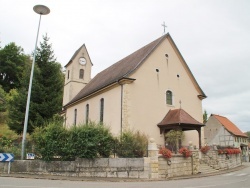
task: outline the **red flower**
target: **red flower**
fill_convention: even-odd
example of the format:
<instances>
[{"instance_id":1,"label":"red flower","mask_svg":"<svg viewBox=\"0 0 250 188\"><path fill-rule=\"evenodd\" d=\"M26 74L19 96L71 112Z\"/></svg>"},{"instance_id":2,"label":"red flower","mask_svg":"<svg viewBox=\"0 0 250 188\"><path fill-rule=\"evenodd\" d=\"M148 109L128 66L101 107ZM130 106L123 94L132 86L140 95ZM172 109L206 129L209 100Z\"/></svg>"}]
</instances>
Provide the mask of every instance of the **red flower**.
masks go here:
<instances>
[{"instance_id":1,"label":"red flower","mask_svg":"<svg viewBox=\"0 0 250 188\"><path fill-rule=\"evenodd\" d=\"M172 157L172 152L168 149L164 147L160 149L159 153L163 155L163 157L168 158L168 159Z\"/></svg>"},{"instance_id":2,"label":"red flower","mask_svg":"<svg viewBox=\"0 0 250 188\"><path fill-rule=\"evenodd\" d=\"M203 146L205 147L201 147L200 151L205 154L210 150L210 147L208 146Z\"/></svg>"},{"instance_id":3,"label":"red flower","mask_svg":"<svg viewBox=\"0 0 250 188\"><path fill-rule=\"evenodd\" d=\"M241 150L237 148L227 148L223 149L219 149L218 151L218 154L225 154L223 153L230 155L234 154L238 154L241 153Z\"/></svg>"},{"instance_id":4,"label":"red flower","mask_svg":"<svg viewBox=\"0 0 250 188\"><path fill-rule=\"evenodd\" d=\"M183 155L185 157L190 157L192 154L192 152L186 148L182 147L184 148L179 149L179 153Z\"/></svg>"}]
</instances>

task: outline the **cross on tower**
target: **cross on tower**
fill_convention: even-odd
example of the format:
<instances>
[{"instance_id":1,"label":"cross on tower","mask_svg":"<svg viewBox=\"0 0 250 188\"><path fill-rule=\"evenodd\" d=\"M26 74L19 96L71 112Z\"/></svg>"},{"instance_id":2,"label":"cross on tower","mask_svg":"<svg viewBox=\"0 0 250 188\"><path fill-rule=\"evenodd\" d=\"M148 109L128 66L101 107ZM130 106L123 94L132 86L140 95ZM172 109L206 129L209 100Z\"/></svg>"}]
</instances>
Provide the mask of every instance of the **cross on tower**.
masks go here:
<instances>
[{"instance_id":1,"label":"cross on tower","mask_svg":"<svg viewBox=\"0 0 250 188\"><path fill-rule=\"evenodd\" d=\"M164 33L162 34L165 34L165 29L167 26L166 27L165 23L164 21L162 25L164 29Z\"/></svg>"}]
</instances>

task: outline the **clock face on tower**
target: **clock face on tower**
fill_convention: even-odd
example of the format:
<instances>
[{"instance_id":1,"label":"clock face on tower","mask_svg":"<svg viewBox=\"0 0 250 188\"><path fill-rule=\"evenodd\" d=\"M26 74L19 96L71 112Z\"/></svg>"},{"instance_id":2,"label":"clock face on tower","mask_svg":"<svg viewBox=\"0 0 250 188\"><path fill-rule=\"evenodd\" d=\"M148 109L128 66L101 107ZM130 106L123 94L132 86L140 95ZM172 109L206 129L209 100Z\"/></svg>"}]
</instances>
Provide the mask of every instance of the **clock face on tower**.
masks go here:
<instances>
[{"instance_id":1,"label":"clock face on tower","mask_svg":"<svg viewBox=\"0 0 250 188\"><path fill-rule=\"evenodd\" d=\"M85 65L86 63L86 59L82 57L80 59L79 57L79 62L81 65Z\"/></svg>"}]
</instances>

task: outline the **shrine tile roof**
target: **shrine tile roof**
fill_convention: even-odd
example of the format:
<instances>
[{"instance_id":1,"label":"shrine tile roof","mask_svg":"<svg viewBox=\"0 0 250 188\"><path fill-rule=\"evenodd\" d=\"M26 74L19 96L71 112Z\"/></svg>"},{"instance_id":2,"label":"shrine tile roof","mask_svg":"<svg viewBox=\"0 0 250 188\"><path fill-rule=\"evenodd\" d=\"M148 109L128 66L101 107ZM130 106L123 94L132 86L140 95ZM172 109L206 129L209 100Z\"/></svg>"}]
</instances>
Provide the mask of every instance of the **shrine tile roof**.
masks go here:
<instances>
[{"instance_id":1,"label":"shrine tile roof","mask_svg":"<svg viewBox=\"0 0 250 188\"><path fill-rule=\"evenodd\" d=\"M173 110L169 110L169 111L163 119L158 125L159 126L179 124L185 124L196 125L203 126L205 125L201 123L195 119L185 111L182 109L175 109Z\"/></svg>"}]
</instances>

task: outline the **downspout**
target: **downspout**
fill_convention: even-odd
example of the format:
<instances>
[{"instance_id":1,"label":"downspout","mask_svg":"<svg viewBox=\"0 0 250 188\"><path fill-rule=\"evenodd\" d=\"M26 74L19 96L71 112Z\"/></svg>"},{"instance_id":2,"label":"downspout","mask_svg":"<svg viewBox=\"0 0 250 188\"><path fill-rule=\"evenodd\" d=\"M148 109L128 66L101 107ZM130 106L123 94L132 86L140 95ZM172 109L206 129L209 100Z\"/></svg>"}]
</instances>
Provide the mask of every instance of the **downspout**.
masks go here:
<instances>
[{"instance_id":1,"label":"downspout","mask_svg":"<svg viewBox=\"0 0 250 188\"><path fill-rule=\"evenodd\" d=\"M123 125L122 120L123 122L123 84L121 84L118 80L118 83L121 87L121 96L120 101L121 99L121 104L120 119L120 135L122 135Z\"/></svg>"}]
</instances>

